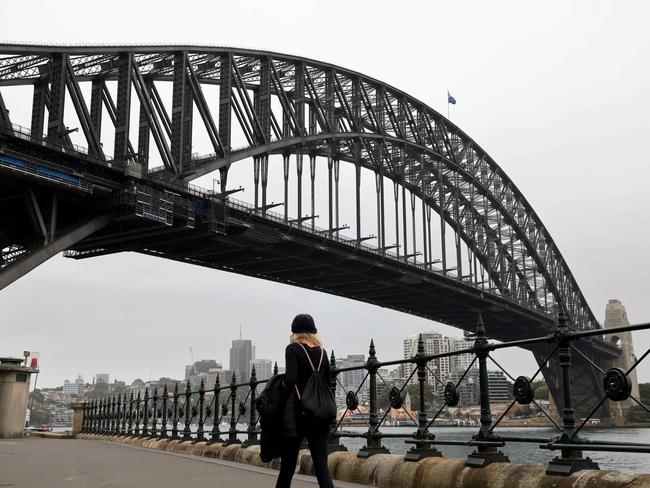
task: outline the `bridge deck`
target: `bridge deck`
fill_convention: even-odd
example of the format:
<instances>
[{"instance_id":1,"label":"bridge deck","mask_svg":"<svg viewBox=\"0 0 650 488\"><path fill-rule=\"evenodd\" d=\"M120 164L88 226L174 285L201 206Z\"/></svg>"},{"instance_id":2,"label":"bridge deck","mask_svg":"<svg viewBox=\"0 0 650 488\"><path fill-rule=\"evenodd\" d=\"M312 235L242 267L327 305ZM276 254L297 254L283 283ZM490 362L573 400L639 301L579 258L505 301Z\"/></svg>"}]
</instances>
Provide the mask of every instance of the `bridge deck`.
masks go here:
<instances>
[{"instance_id":1,"label":"bridge deck","mask_svg":"<svg viewBox=\"0 0 650 488\"><path fill-rule=\"evenodd\" d=\"M154 486L158 488L174 488L190 485L194 488L274 487L277 471L238 464L224 461L156 451L130 446L93 441L30 438L0 440L0 486L39 488L80 487L87 488L110 486L126 488L140 488ZM292 487L305 488L317 486L315 478L296 474ZM345 488L361 488L363 485L335 482L335 486Z\"/></svg>"}]
</instances>

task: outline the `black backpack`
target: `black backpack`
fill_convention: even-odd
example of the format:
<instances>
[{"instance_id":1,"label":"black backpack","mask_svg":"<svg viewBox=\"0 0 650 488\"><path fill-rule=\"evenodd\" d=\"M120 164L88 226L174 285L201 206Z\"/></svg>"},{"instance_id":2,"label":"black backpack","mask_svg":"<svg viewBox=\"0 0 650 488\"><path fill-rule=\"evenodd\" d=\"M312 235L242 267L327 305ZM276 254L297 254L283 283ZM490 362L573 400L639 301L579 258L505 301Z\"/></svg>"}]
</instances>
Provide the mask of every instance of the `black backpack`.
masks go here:
<instances>
[{"instance_id":1,"label":"black backpack","mask_svg":"<svg viewBox=\"0 0 650 488\"><path fill-rule=\"evenodd\" d=\"M307 351L303 345L299 344L303 349L312 368L312 373L308 379L301 395L296 386L296 393L301 403L304 414L315 420L327 423L332 422L336 417L337 409L335 399L329 386L320 371L320 367L322 363L324 352L322 348L318 368L315 367Z\"/></svg>"}]
</instances>

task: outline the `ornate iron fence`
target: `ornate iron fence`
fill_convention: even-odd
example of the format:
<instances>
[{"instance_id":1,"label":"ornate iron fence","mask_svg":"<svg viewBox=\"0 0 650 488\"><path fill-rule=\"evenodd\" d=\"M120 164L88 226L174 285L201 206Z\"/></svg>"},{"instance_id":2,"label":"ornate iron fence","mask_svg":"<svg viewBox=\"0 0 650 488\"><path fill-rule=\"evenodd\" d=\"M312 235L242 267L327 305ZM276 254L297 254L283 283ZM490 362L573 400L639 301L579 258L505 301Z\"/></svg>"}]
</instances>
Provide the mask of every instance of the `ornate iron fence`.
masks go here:
<instances>
[{"instance_id":1,"label":"ornate iron fence","mask_svg":"<svg viewBox=\"0 0 650 488\"><path fill-rule=\"evenodd\" d=\"M407 359L383 362L377 359L374 341L370 343L369 356L363 365L337 369L334 353L330 357L331 374L330 387L335 394L338 386L343 387L339 379L344 372L365 371L364 378L355 390L345 391L345 408L341 416L331 424L330 451L348 450L340 441L344 438L363 438L366 444L358 451L359 458L389 452L381 440L389 438L403 439L410 447L404 458L409 461L417 461L430 456L443 456L435 446L447 445L468 446L475 448L465 461L467 466L480 468L494 462L510 462L501 449L508 443L532 443L542 449L560 452L549 462L547 474L567 475L581 469L598 469L598 464L584 455L583 451L596 451L650 453L650 444L612 442L589 439L580 434L605 401L619 402L630 399L650 414L650 408L632 395L632 385L629 375L650 353L650 348L627 369L611 368L605 371L575 346L580 341L625 332L650 329L650 323L598 330L576 331L569 328L564 315L560 313L555 332L551 335L501 343L488 342L484 324L479 316L472 346L461 350L436 354L425 354L424 340L420 336L416 355ZM259 443L258 415L254 407L260 385L266 383L268 379L257 380L254 367L249 382L237 383L234 374L229 385L221 386L218 376L213 388L207 391L202 380L198 390L192 390L189 381L181 392L176 383L171 394L165 384L162 391L145 389L143 395L119 394L86 403L82 431L86 433L178 439L182 441L232 444L241 443L245 447ZM476 363L478 367L480 410L480 428L468 440L439 440L433 431L435 422L446 407L456 407L459 402L459 388ZM604 396L595 399L591 413L577 423L572 403L572 385L570 374L573 353L578 354L602 374ZM512 408L516 405L535 405L558 433L549 437L517 436L501 436L497 428ZM546 344L550 352L531 377L510 375L490 354L496 350ZM561 421L556 420L536 402L533 382L545 366L549 367L553 358L557 359L560 389ZM391 410L404 409L404 391L413 380L418 387L417 419L411 418L417 430L406 434L381 431ZM514 382L513 393L514 398L496 420L492 416L487 363L489 359ZM444 382L432 367L432 361L465 354L473 354L473 359L457 380ZM389 386L379 373L381 367L413 364L413 372L398 385ZM428 386L427 376L433 377L443 393L440 405L430 418L426 413L425 392ZM367 428L363 433L343 429L343 421L350 412L358 412ZM379 407L378 380L382 382L388 391L388 407L382 412ZM359 408L359 392L366 383L368 387L368 412L365 416ZM274 374L279 373L275 364ZM225 422L228 427L222 431Z\"/></svg>"}]
</instances>

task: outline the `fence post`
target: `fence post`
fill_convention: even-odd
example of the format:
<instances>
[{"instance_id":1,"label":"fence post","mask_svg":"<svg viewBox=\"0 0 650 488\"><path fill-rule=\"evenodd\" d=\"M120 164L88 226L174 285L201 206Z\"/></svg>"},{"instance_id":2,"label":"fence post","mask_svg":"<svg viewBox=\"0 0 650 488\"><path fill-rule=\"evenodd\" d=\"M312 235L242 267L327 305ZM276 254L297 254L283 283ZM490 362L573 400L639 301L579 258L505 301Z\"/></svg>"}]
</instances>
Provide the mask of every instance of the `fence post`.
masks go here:
<instances>
[{"instance_id":1,"label":"fence post","mask_svg":"<svg viewBox=\"0 0 650 488\"><path fill-rule=\"evenodd\" d=\"M489 354L489 350L485 347L488 343L485 326L481 315L479 315L477 321L475 346L475 353L478 359L479 367L480 415L480 425L479 433L473 436L473 440L481 442L499 442L500 438L495 434L490 431L492 420L489 392L489 386L487 364L487 358ZM508 457L494 445L479 445L467 458L465 466L480 468L494 462L510 462Z\"/></svg>"},{"instance_id":2,"label":"fence post","mask_svg":"<svg viewBox=\"0 0 650 488\"><path fill-rule=\"evenodd\" d=\"M173 398L173 414L172 425L171 438L175 440L178 436L178 420L179 422L178 413L178 399L179 395L178 390L178 382L175 383Z\"/></svg>"},{"instance_id":3,"label":"fence post","mask_svg":"<svg viewBox=\"0 0 650 488\"><path fill-rule=\"evenodd\" d=\"M104 431L105 435L109 435L111 431L112 411L111 400L108 396L105 400L105 427Z\"/></svg>"},{"instance_id":4,"label":"fence post","mask_svg":"<svg viewBox=\"0 0 650 488\"><path fill-rule=\"evenodd\" d=\"M376 381L377 383L377 372L379 363L376 357L376 353L375 349L374 340L371 339L369 351L369 356L366 365L369 375L369 404L370 409L369 414L369 428L366 437L366 444L358 453L358 458L367 458L375 454L383 453L388 454L390 451L381 444L381 434L379 431L379 425L377 413L377 402L378 404Z\"/></svg>"},{"instance_id":5,"label":"fence post","mask_svg":"<svg viewBox=\"0 0 650 488\"><path fill-rule=\"evenodd\" d=\"M207 445L211 444L221 442L220 435L221 435L220 428L220 422L221 418L220 411L221 413L220 394L220 382L219 375L217 375L215 381L213 392L213 426L210 435L210 440Z\"/></svg>"},{"instance_id":6,"label":"fence post","mask_svg":"<svg viewBox=\"0 0 650 488\"><path fill-rule=\"evenodd\" d=\"M149 433L149 428L148 424L149 420L149 390L146 386L144 395L143 416L143 422L141 436L143 437L147 437Z\"/></svg>"},{"instance_id":7,"label":"fence post","mask_svg":"<svg viewBox=\"0 0 650 488\"><path fill-rule=\"evenodd\" d=\"M154 388L151 413L152 411L151 420L151 433L153 437L157 436L158 412L158 402L157 387Z\"/></svg>"},{"instance_id":8,"label":"fence post","mask_svg":"<svg viewBox=\"0 0 650 488\"><path fill-rule=\"evenodd\" d=\"M103 418L102 413L102 399L100 399L96 401L95 427L95 433L102 435L102 422Z\"/></svg>"},{"instance_id":9,"label":"fence post","mask_svg":"<svg viewBox=\"0 0 650 488\"><path fill-rule=\"evenodd\" d=\"M183 441L190 440L191 438L191 422L192 418L191 401L191 394L192 396L190 380L188 379L186 384L185 397L185 405L184 403L185 411L185 424L184 429L182 433L182 437Z\"/></svg>"},{"instance_id":10,"label":"fence post","mask_svg":"<svg viewBox=\"0 0 650 488\"><path fill-rule=\"evenodd\" d=\"M236 397L237 391L236 376L233 371L230 388L231 392L230 397L231 402L230 409L230 427L229 429L228 440L222 444L225 446L232 444L237 444L241 442L237 438L236 424L237 420L236 413Z\"/></svg>"},{"instance_id":11,"label":"fence post","mask_svg":"<svg viewBox=\"0 0 650 488\"><path fill-rule=\"evenodd\" d=\"M559 312L556 336L558 343L558 355L561 372L563 406L562 417L564 432L557 441L562 444L581 443L580 439L573 436L575 429L575 416L572 406L570 370L571 366L571 341L570 336L571 332L567 326L566 317L563 312ZM584 469L599 469L598 464L592 461L590 457L584 458L581 449L562 449L561 454L549 462L546 473L550 475L568 475L576 471Z\"/></svg>"},{"instance_id":12,"label":"fence post","mask_svg":"<svg viewBox=\"0 0 650 488\"><path fill-rule=\"evenodd\" d=\"M99 399L97 403L97 408L96 431L99 435L103 434L103 423L104 419L103 404L103 399Z\"/></svg>"},{"instance_id":13,"label":"fence post","mask_svg":"<svg viewBox=\"0 0 650 488\"><path fill-rule=\"evenodd\" d=\"M427 457L439 457L443 455L438 449L431 447L430 442L434 440L435 436L429 433L427 426L428 424L425 402L426 374L427 359L425 353L424 341L420 333L418 340L417 353L415 358L417 367L417 375L419 387L418 427L415 436L415 446L410 449L405 456L405 461L418 461Z\"/></svg>"},{"instance_id":14,"label":"fence post","mask_svg":"<svg viewBox=\"0 0 650 488\"><path fill-rule=\"evenodd\" d=\"M100 417L99 412L99 401L94 399L93 404L93 411L91 425L91 431L96 434L100 431L99 425L99 421Z\"/></svg>"},{"instance_id":15,"label":"fence post","mask_svg":"<svg viewBox=\"0 0 650 488\"><path fill-rule=\"evenodd\" d=\"M161 425L160 438L167 438L167 433L168 411L168 392L167 385L165 382L162 397L162 416Z\"/></svg>"},{"instance_id":16,"label":"fence post","mask_svg":"<svg viewBox=\"0 0 650 488\"><path fill-rule=\"evenodd\" d=\"M128 410L127 406L128 402L127 397L127 393L125 392L123 393L122 402L122 421L121 434L126 436L130 433L127 431L128 415Z\"/></svg>"},{"instance_id":17,"label":"fence post","mask_svg":"<svg viewBox=\"0 0 650 488\"><path fill-rule=\"evenodd\" d=\"M199 442L204 440L204 407L205 391L205 387L203 378L202 377L199 389L199 412L198 410L199 417L196 438L193 443Z\"/></svg>"},{"instance_id":18,"label":"fence post","mask_svg":"<svg viewBox=\"0 0 650 488\"><path fill-rule=\"evenodd\" d=\"M113 396L109 396L108 404L109 408L109 419L108 434L112 435L114 433L115 413L115 399L114 394Z\"/></svg>"},{"instance_id":19,"label":"fence post","mask_svg":"<svg viewBox=\"0 0 650 488\"><path fill-rule=\"evenodd\" d=\"M128 420L127 431L127 435L132 435L133 433L132 426L133 428L133 404L134 400L133 395L133 391L131 390L129 397L129 403Z\"/></svg>"},{"instance_id":20,"label":"fence post","mask_svg":"<svg viewBox=\"0 0 650 488\"><path fill-rule=\"evenodd\" d=\"M337 422L337 418L334 418L330 426L330 431L328 447L328 453L340 451L347 451L348 449L340 443L340 440L336 432ZM330 389L334 398L336 398L337 381L336 360L334 352L332 349L329 361L330 361Z\"/></svg>"},{"instance_id":21,"label":"fence post","mask_svg":"<svg viewBox=\"0 0 650 488\"><path fill-rule=\"evenodd\" d=\"M92 408L93 402L92 400L88 402L85 405L86 410L84 412L84 427L82 431L82 432L87 433L91 431L92 415Z\"/></svg>"},{"instance_id":22,"label":"fence post","mask_svg":"<svg viewBox=\"0 0 650 488\"><path fill-rule=\"evenodd\" d=\"M93 432L94 412L94 400L91 400L89 404L88 419L87 429L86 432L91 433Z\"/></svg>"},{"instance_id":23,"label":"fence post","mask_svg":"<svg viewBox=\"0 0 650 488\"><path fill-rule=\"evenodd\" d=\"M245 448L251 445L257 444L257 438L256 427L257 421L256 408L255 408L257 380L255 366L253 365L251 369L250 386L250 402L249 425L247 431L247 440L241 446Z\"/></svg>"},{"instance_id":24,"label":"fence post","mask_svg":"<svg viewBox=\"0 0 650 488\"><path fill-rule=\"evenodd\" d=\"M115 402L115 416L114 435L121 435L122 412L122 408L121 393L118 393Z\"/></svg>"},{"instance_id":25,"label":"fence post","mask_svg":"<svg viewBox=\"0 0 650 488\"><path fill-rule=\"evenodd\" d=\"M139 436L140 432L141 409L141 392L139 389L138 391L135 404L136 404L136 407L134 419L134 427L133 436Z\"/></svg>"}]
</instances>

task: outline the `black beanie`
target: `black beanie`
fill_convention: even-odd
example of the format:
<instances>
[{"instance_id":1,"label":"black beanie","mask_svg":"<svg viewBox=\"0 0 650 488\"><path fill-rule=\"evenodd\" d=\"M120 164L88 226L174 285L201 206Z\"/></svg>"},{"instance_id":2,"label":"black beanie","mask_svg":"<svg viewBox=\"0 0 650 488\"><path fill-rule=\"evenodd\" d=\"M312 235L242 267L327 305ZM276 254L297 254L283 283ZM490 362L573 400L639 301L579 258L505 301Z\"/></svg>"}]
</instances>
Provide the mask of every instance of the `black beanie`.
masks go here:
<instances>
[{"instance_id":1,"label":"black beanie","mask_svg":"<svg viewBox=\"0 0 650 488\"><path fill-rule=\"evenodd\" d=\"M293 320L291 327L292 333L309 333L316 334L317 330L312 316L308 314L298 314Z\"/></svg>"}]
</instances>

